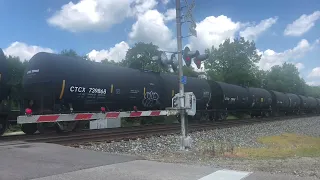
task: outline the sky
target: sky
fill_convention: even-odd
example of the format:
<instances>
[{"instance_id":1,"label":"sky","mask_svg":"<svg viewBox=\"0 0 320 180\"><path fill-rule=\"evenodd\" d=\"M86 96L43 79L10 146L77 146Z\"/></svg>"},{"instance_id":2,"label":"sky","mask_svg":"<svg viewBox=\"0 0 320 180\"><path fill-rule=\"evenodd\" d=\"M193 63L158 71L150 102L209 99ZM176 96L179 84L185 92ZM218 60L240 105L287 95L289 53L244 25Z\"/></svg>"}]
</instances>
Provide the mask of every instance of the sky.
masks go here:
<instances>
[{"instance_id":1,"label":"sky","mask_svg":"<svg viewBox=\"0 0 320 180\"><path fill-rule=\"evenodd\" d=\"M90 58L99 61L106 58L120 62L125 56L127 50L137 42L153 43L163 50L176 51L175 0L45 0L0 0L0 46L6 55L18 56L23 60L28 60L35 54L42 51L57 53L64 49L73 49L81 55L87 54ZM303 1L299 0L275 0L261 1L247 0L243 1L235 0L195 0L195 6L192 12L196 25L197 37L187 37L183 39L183 47L188 46L193 50L198 50L202 53L207 48L221 44L225 39L241 36L248 40L255 40L257 51L262 57L258 64L261 69L268 70L274 65L280 65L285 62L294 63L302 76L309 85L320 85L320 0L314 0ZM182 27L183 36L188 36L190 23L186 22ZM187 1L190 5L192 0L180 0L183 7ZM187 9L183 8L181 12L186 13Z\"/></svg>"}]
</instances>

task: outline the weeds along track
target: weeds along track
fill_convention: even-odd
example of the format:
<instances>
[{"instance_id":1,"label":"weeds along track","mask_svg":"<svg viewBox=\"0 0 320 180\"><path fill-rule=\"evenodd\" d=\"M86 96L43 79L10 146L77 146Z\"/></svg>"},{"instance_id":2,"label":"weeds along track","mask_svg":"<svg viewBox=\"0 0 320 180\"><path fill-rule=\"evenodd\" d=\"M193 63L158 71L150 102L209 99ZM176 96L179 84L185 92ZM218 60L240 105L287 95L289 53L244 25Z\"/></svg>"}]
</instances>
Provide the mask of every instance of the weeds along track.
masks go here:
<instances>
[{"instance_id":1,"label":"weeds along track","mask_svg":"<svg viewBox=\"0 0 320 180\"><path fill-rule=\"evenodd\" d=\"M32 143L38 142L47 143L51 143L65 145L77 146L81 144L92 142L106 142L117 141L141 138L146 138L152 136L157 136L164 135L181 133L181 128L180 124L171 124L169 125L149 125L132 127L120 128L107 129L97 130L85 130L77 132L68 132L59 134L50 132L46 134L24 135L18 135L6 136L0 137L0 146L5 146L10 145ZM219 122L205 123L201 123L197 124L193 123L188 125L188 132L190 132L220 128L224 128L238 126L256 123L266 123L274 121L280 121L284 120L300 118L316 116L317 115L307 115L303 116L286 116L282 117L262 118L252 118L237 120L228 120Z\"/></svg>"}]
</instances>

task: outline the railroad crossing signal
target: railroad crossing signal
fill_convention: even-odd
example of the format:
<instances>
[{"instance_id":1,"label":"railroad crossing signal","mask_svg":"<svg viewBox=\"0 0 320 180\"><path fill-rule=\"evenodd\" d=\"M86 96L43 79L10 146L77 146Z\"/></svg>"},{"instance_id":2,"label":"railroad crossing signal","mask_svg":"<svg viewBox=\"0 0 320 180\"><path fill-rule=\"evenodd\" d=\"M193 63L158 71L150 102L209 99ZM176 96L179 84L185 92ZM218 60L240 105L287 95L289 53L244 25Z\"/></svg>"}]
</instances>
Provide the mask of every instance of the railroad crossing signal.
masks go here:
<instances>
[{"instance_id":1,"label":"railroad crossing signal","mask_svg":"<svg viewBox=\"0 0 320 180\"><path fill-rule=\"evenodd\" d=\"M195 57L194 61L198 69L202 68L201 67L201 62L207 59L208 59L209 55L207 54L203 54L201 55L200 55L196 57Z\"/></svg>"},{"instance_id":2,"label":"railroad crossing signal","mask_svg":"<svg viewBox=\"0 0 320 180\"><path fill-rule=\"evenodd\" d=\"M176 54L178 53L172 53L171 57L170 58L169 60L165 52L161 51L160 51L159 55L155 56L152 57L152 60L157 61L158 61L160 65L164 67L168 67L169 64L172 68L175 73L178 69L177 66L178 68L178 61L176 57Z\"/></svg>"},{"instance_id":3,"label":"railroad crossing signal","mask_svg":"<svg viewBox=\"0 0 320 180\"><path fill-rule=\"evenodd\" d=\"M201 65L201 62L207 59L208 59L209 55L207 54L200 54L198 50L194 51L190 51L190 48L189 47L185 47L185 49L183 51L183 59L184 59L187 66L190 67L191 63L191 60L194 59L194 63L196 64L198 69L200 69Z\"/></svg>"}]
</instances>

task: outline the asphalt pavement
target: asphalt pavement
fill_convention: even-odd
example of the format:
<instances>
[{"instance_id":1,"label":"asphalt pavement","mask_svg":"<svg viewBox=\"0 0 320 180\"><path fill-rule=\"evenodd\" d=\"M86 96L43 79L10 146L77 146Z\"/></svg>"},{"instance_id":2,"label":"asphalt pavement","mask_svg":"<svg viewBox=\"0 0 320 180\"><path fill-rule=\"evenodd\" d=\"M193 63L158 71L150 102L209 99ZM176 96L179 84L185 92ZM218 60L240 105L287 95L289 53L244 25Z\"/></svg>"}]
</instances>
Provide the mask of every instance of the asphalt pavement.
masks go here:
<instances>
[{"instance_id":1,"label":"asphalt pavement","mask_svg":"<svg viewBox=\"0 0 320 180\"><path fill-rule=\"evenodd\" d=\"M166 163L145 160L141 157L118 155L75 148L58 145L41 143L34 143L30 144L25 144L0 146L0 180L60 180L64 179L73 180L106 180L171 180L248 180L314 180L311 178L302 178L294 176L282 175L275 175L267 173L234 171L207 166L201 166L180 164Z\"/></svg>"}]
</instances>

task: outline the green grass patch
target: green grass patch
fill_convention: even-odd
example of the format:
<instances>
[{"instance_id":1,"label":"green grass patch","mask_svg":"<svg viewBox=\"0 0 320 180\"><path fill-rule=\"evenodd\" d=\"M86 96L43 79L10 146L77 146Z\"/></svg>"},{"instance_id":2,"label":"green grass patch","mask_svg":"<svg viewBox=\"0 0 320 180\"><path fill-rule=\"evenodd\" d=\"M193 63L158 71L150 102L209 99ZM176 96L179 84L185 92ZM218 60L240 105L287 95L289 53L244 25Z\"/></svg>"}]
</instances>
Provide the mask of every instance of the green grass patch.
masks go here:
<instances>
[{"instance_id":1,"label":"green grass patch","mask_svg":"<svg viewBox=\"0 0 320 180\"><path fill-rule=\"evenodd\" d=\"M320 156L320 137L313 137L302 135L286 133L278 136L274 136L262 137L256 140L268 147L262 148L237 148L234 153L239 156L245 157L258 158L277 158L300 157L315 157Z\"/></svg>"}]
</instances>

